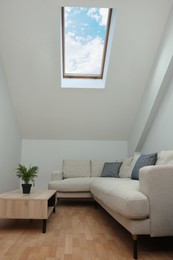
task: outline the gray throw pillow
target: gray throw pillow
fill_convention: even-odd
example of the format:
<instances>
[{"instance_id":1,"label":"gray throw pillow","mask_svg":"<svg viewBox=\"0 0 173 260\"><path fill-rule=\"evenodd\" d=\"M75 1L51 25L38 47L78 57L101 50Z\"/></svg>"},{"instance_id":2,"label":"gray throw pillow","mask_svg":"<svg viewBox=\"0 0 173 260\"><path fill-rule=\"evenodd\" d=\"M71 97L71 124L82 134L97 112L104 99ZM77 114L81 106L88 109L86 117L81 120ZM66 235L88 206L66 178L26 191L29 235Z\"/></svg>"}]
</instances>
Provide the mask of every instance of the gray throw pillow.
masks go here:
<instances>
[{"instance_id":1,"label":"gray throw pillow","mask_svg":"<svg viewBox=\"0 0 173 260\"><path fill-rule=\"evenodd\" d=\"M157 158L157 153L152 153L154 154L144 155L145 154L140 155L140 156L136 162L134 167L132 171L131 179L138 180L139 180L139 172L140 168L145 167L143 166L155 165Z\"/></svg>"},{"instance_id":2,"label":"gray throw pillow","mask_svg":"<svg viewBox=\"0 0 173 260\"><path fill-rule=\"evenodd\" d=\"M103 169L101 175L101 177L119 177L119 170L121 166L122 162L107 162L105 163L104 164Z\"/></svg>"}]
</instances>

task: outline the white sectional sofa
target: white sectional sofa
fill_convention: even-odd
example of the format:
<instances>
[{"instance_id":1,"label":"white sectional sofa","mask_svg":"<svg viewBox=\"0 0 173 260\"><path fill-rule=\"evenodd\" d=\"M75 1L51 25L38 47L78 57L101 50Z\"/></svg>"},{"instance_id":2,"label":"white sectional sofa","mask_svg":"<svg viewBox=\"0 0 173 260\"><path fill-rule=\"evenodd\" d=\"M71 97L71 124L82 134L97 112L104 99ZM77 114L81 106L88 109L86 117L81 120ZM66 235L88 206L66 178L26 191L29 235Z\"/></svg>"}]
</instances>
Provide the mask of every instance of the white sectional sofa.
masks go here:
<instances>
[{"instance_id":1,"label":"white sectional sofa","mask_svg":"<svg viewBox=\"0 0 173 260\"><path fill-rule=\"evenodd\" d=\"M133 250L134 259L137 259L137 235L150 235L151 237L160 236L173 236L173 151L162 151L157 156L157 158L154 164L149 166L139 167L139 177L132 179L134 172L140 161L141 155L136 154L132 157L125 160L119 164L115 161L115 171L118 171L118 177L116 172L114 177L102 177L105 166L108 166L106 172L107 170L109 176L112 176L112 168L110 168L111 175L109 175L109 165L112 165L104 161L92 160L64 160L63 163L62 171L54 171L52 174L52 179L48 185L48 189L57 189L57 198L92 198L97 202L116 220L122 225L132 234L134 243L134 252Z\"/></svg>"}]
</instances>

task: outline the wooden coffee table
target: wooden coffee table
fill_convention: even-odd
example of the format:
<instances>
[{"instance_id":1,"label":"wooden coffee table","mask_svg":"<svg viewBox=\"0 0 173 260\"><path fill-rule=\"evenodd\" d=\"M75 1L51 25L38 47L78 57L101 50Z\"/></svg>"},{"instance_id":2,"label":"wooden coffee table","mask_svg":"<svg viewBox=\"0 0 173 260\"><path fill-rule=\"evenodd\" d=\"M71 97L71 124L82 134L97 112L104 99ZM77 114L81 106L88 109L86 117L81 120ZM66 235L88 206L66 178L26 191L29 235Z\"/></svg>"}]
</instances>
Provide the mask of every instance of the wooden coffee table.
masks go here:
<instances>
[{"instance_id":1,"label":"wooden coffee table","mask_svg":"<svg viewBox=\"0 0 173 260\"><path fill-rule=\"evenodd\" d=\"M46 228L47 220L52 212L55 212L56 200L56 190L39 190L33 191L29 194L23 194L21 190L15 190L1 194L0 195L0 218L7 219L38 219L43 220L42 227L42 233L46 233Z\"/></svg>"}]
</instances>

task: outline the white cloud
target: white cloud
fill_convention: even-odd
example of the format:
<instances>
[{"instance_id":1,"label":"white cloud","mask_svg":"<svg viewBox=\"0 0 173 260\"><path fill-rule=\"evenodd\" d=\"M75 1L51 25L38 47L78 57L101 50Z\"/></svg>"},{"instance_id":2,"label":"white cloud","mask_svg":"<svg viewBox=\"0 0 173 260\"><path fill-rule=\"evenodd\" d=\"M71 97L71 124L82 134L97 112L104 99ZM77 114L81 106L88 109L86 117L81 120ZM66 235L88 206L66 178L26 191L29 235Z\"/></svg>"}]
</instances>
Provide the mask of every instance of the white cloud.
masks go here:
<instances>
[{"instance_id":1,"label":"white cloud","mask_svg":"<svg viewBox=\"0 0 173 260\"><path fill-rule=\"evenodd\" d=\"M71 27L72 25L72 21L68 19L68 13L65 13L65 28Z\"/></svg>"},{"instance_id":2,"label":"white cloud","mask_svg":"<svg viewBox=\"0 0 173 260\"><path fill-rule=\"evenodd\" d=\"M88 12L87 13L88 16L93 19L101 26L106 26L107 22L108 13L108 9L106 8L90 8Z\"/></svg>"},{"instance_id":3,"label":"white cloud","mask_svg":"<svg viewBox=\"0 0 173 260\"><path fill-rule=\"evenodd\" d=\"M89 17L95 19L93 20L97 20L95 21L99 23L100 17L98 14L97 10L99 9L95 8L90 8L88 12L87 13L87 14Z\"/></svg>"},{"instance_id":4,"label":"white cloud","mask_svg":"<svg viewBox=\"0 0 173 260\"><path fill-rule=\"evenodd\" d=\"M64 11L65 17L65 21L68 17L70 12L72 11L73 7L64 7L65 13Z\"/></svg>"},{"instance_id":5,"label":"white cloud","mask_svg":"<svg viewBox=\"0 0 173 260\"><path fill-rule=\"evenodd\" d=\"M75 33L71 31L69 33L68 31L68 35L71 37L74 37L75 35Z\"/></svg>"},{"instance_id":6,"label":"white cloud","mask_svg":"<svg viewBox=\"0 0 173 260\"><path fill-rule=\"evenodd\" d=\"M101 18L100 23L100 25L106 26L107 22L108 13L108 9L103 8L99 8L99 13Z\"/></svg>"},{"instance_id":7,"label":"white cloud","mask_svg":"<svg viewBox=\"0 0 173 260\"><path fill-rule=\"evenodd\" d=\"M70 14L75 12L76 8L72 7L64 7L65 22L65 28L71 27L72 26L72 22L69 18Z\"/></svg>"},{"instance_id":8,"label":"white cloud","mask_svg":"<svg viewBox=\"0 0 173 260\"><path fill-rule=\"evenodd\" d=\"M97 36L97 37L89 41L84 44L82 44L80 40L70 36L73 36L67 33L66 38L66 47L65 51L66 55L66 72L69 73L77 73L92 74L96 74L100 73L101 62L102 62L103 43L101 38Z\"/></svg>"},{"instance_id":9,"label":"white cloud","mask_svg":"<svg viewBox=\"0 0 173 260\"><path fill-rule=\"evenodd\" d=\"M65 7L65 11L69 13L69 11L70 13L73 8L74 7Z\"/></svg>"}]
</instances>

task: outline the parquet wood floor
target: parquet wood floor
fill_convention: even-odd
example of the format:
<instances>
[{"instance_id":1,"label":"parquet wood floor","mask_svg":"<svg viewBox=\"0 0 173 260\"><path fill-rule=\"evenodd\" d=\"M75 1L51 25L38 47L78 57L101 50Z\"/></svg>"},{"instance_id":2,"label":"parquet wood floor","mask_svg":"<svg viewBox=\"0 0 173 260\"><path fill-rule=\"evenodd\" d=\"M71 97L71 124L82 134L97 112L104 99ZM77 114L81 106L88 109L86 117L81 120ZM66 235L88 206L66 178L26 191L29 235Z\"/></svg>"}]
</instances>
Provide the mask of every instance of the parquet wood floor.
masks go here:
<instances>
[{"instance_id":1,"label":"parquet wood floor","mask_svg":"<svg viewBox=\"0 0 173 260\"><path fill-rule=\"evenodd\" d=\"M120 225L103 209L99 205L96 210L92 202L60 201L57 206L55 214L52 214L48 220L46 234L41 234L41 221L37 220L27 221L29 220L0 220L0 260L129 260L133 259L132 248L132 239L130 234ZM151 238L148 236L141 236L139 239L139 260L173 260L173 237L163 238Z\"/></svg>"}]
</instances>

